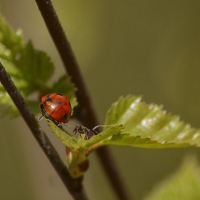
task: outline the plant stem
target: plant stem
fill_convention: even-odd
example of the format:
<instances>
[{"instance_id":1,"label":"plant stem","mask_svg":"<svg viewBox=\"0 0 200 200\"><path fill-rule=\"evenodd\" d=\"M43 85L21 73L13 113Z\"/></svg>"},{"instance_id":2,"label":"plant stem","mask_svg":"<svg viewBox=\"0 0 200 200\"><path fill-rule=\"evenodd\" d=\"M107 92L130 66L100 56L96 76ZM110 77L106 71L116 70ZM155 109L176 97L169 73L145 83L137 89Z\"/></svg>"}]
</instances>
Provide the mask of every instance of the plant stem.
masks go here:
<instances>
[{"instance_id":1,"label":"plant stem","mask_svg":"<svg viewBox=\"0 0 200 200\"><path fill-rule=\"evenodd\" d=\"M61 179L66 187L74 198L76 200L88 200L84 192L81 179L72 179L66 167L48 138L45 134L40 128L37 121L27 105L24 100L20 93L7 73L1 62L0 63L0 80L2 84L21 114L24 120L42 149L51 163Z\"/></svg>"},{"instance_id":2,"label":"plant stem","mask_svg":"<svg viewBox=\"0 0 200 200\"><path fill-rule=\"evenodd\" d=\"M47 27L52 38L56 46L64 65L67 72L71 77L72 81L78 89L76 93L79 104L77 108L75 109L74 114L77 119L79 119L84 126L91 128L99 124L90 96L87 88L83 78L76 59L69 42L65 34L57 15L53 6L51 0L35 0L39 8ZM106 174L109 179L112 186L119 199L127 200L130 199L126 188L124 182L121 177L120 173L108 147L103 146L97 149L96 152Z\"/></svg>"}]
</instances>

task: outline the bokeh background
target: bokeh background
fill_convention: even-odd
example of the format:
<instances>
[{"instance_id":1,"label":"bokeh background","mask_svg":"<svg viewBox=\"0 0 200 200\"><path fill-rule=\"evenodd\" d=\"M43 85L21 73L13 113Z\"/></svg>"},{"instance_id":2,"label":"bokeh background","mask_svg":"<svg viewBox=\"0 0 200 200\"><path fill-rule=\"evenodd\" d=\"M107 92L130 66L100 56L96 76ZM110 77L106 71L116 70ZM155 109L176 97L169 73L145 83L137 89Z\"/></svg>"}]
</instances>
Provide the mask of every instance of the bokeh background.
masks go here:
<instances>
[{"instance_id":1,"label":"bokeh background","mask_svg":"<svg viewBox=\"0 0 200 200\"><path fill-rule=\"evenodd\" d=\"M132 94L137 95L142 95L145 102L163 104L165 109L174 114L180 115L181 119L191 124L196 128L200 127L200 20L200 0L171 0L165 1L151 0L113 1L99 0L95 1L67 0L63 1L53 0L55 8L72 46L82 70L100 120L103 124L106 112L114 101L122 95ZM36 200L72 199L29 131L22 119L6 119L0 119L0 163L0 199L7 200L15 199L20 200ZM200 150L195 148L177 149L166 149L156 150L112 146L111 150L130 193L138 200L142 199L161 181L178 168L187 154L194 154L199 157ZM0 8L2 13L15 30L19 28L23 29L26 42L31 39L36 47L47 52L52 58L57 68L54 78L65 73L61 60L49 35L34 0L0 0ZM101 200L101 199L112 200L116 199L94 152L90 157L91 166L85 177L84 183L90 199ZM60 153L61 157L65 160L65 151L63 145L45 126L45 122L41 122L48 135Z\"/></svg>"}]
</instances>

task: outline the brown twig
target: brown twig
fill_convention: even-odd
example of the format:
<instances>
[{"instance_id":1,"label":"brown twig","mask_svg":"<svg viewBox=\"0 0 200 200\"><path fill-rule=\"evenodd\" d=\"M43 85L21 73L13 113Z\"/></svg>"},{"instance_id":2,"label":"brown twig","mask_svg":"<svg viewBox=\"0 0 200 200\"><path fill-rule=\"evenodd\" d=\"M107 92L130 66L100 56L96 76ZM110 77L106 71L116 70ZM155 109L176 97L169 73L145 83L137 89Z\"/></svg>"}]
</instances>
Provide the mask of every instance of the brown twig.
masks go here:
<instances>
[{"instance_id":1,"label":"brown twig","mask_svg":"<svg viewBox=\"0 0 200 200\"><path fill-rule=\"evenodd\" d=\"M42 149L51 163L61 179L66 187L72 195L73 196L75 200L86 200L88 199L85 194L84 191L82 184L82 180L80 179L72 179L66 167L48 138L42 130L40 129L37 121L27 105L24 100L17 88L15 86L9 75L7 73L1 62L0 63L0 80L2 84L18 109L20 112L24 120Z\"/></svg>"},{"instance_id":2,"label":"brown twig","mask_svg":"<svg viewBox=\"0 0 200 200\"><path fill-rule=\"evenodd\" d=\"M60 55L65 67L66 71L71 77L72 81L78 89L76 94L78 99L79 105L75 110L74 114L76 118L80 120L83 125L91 128L99 124L89 93L83 78L76 59L62 27L52 4L51 0L35 0L39 8L47 27ZM118 170L110 151L109 148L104 146L97 149L97 154L100 160L104 170L108 177L113 188L119 199L127 200L130 199L127 190Z\"/></svg>"}]
</instances>

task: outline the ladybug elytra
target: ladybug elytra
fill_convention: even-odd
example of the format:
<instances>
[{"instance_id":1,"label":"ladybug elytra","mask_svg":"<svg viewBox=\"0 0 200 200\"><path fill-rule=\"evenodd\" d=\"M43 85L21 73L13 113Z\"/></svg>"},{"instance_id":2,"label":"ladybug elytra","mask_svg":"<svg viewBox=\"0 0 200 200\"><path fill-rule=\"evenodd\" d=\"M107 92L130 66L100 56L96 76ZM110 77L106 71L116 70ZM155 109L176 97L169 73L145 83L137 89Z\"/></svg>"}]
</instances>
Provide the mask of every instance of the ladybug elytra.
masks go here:
<instances>
[{"instance_id":1,"label":"ladybug elytra","mask_svg":"<svg viewBox=\"0 0 200 200\"><path fill-rule=\"evenodd\" d=\"M44 96L43 95L41 99L40 108L42 113L42 117L44 116L49 119L53 121L54 123L58 125L63 123L67 123L69 120L71 116L72 108L71 110L71 105L69 99L64 95L55 93L51 93Z\"/></svg>"}]
</instances>

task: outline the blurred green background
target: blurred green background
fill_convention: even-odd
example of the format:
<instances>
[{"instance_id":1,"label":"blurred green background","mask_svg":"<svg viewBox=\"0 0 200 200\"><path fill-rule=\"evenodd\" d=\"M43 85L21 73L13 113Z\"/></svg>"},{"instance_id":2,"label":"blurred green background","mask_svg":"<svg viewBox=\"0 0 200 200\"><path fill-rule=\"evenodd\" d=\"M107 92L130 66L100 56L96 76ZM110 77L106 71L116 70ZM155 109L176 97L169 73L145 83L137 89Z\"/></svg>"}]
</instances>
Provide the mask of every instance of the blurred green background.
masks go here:
<instances>
[{"instance_id":1,"label":"blurred green background","mask_svg":"<svg viewBox=\"0 0 200 200\"><path fill-rule=\"evenodd\" d=\"M113 102L123 95L131 94L143 96L143 100L149 103L163 104L165 109L174 114L180 115L182 120L191 123L194 127L199 128L200 116L200 64L200 17L199 13L200 7L200 0L157 1L159 0L138 1L134 0L130 1L77 1L67 0L63 1L53 0L55 8L72 46L82 70L100 120L103 123L106 112ZM0 199L35 200L72 199L29 131L22 119L0 119L1 132L0 137L0 144L1 148L0 155L1 159L0 170ZM195 148L154 150L125 147L116 147L112 146L111 150L119 167L121 174L124 178L126 185L132 196L139 200L146 196L159 181L163 180L180 166L185 155L192 153L198 156L200 150ZM48 52L57 66L56 76L65 73L61 61L48 33L34 0L0 0L1 11L15 30L19 27L23 29L26 41L31 39L37 48ZM116 200L94 152L90 157L91 166L85 177L85 186L90 199L101 200L102 198L110 200ZM60 141L45 127L45 122L41 122L48 135L60 153L61 157L65 160L65 151Z\"/></svg>"}]
</instances>

